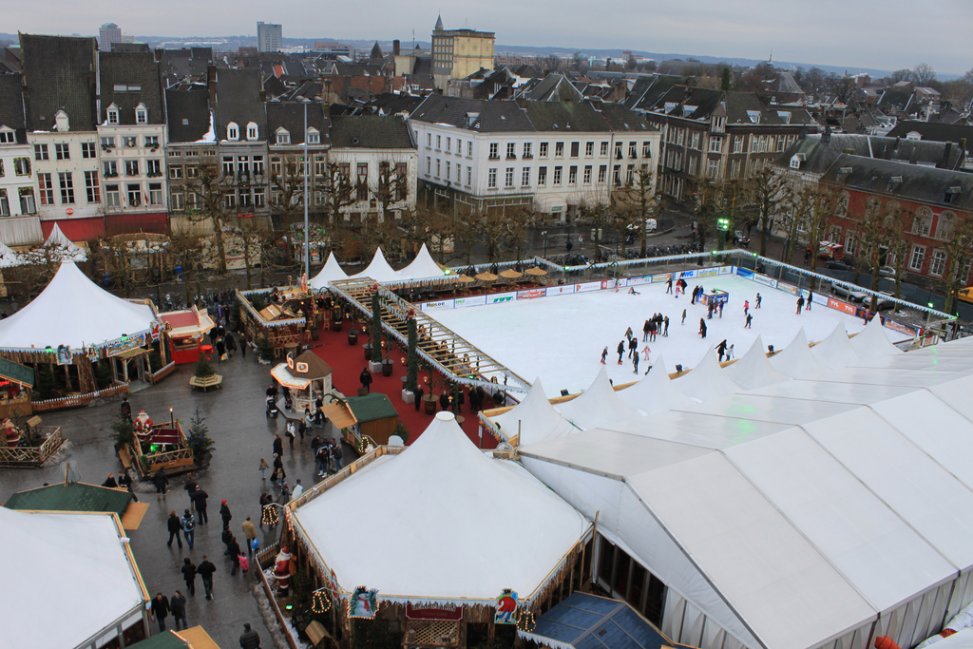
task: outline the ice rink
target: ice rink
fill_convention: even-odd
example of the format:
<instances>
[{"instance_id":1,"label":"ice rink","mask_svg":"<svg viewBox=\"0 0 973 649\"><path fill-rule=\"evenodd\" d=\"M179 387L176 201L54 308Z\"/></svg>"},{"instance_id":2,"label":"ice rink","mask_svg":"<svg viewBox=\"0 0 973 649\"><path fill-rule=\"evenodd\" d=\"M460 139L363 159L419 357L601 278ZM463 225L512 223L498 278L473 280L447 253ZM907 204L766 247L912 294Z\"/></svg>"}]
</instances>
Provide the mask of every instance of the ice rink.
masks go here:
<instances>
[{"instance_id":1,"label":"ice rink","mask_svg":"<svg viewBox=\"0 0 973 649\"><path fill-rule=\"evenodd\" d=\"M565 388L573 393L586 389L600 368L601 349L608 347L607 371L616 384L636 379L627 349L619 366L616 348L630 326L638 337L640 355L647 344L650 348L650 362L661 353L670 372L678 364L691 369L724 338L734 349L734 357L742 357L759 334L764 344L783 349L803 326L809 342L824 339L842 321L850 334L862 330L864 321L819 304L797 316L795 295L729 274L687 281L689 292L699 283L708 292L716 287L730 294L722 316L705 321L708 329L705 340L698 335L700 318L707 318L706 305L690 303L690 297L667 294L665 283L637 285L638 296L627 293L628 288L612 289L462 308L430 310L428 314L530 382L539 377L552 397ZM643 322L657 312L670 317L669 337L658 336L654 342L642 342ZM753 317L751 329L745 329L744 300L749 300ZM762 295L762 309L754 309L756 292ZM890 340L901 340L903 336L887 329ZM639 376L646 371L644 355L639 364ZM685 324L680 324L684 308L686 312Z\"/></svg>"}]
</instances>

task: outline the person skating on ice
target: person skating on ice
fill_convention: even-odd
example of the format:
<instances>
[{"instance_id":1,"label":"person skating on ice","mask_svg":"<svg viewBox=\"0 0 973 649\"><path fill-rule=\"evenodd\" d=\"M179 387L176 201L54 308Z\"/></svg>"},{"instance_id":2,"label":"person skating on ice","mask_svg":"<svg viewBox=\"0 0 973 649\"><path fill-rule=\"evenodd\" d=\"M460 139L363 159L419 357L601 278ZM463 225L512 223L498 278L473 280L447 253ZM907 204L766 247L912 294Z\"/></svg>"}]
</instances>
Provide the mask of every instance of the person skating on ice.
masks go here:
<instances>
[{"instance_id":1,"label":"person skating on ice","mask_svg":"<svg viewBox=\"0 0 973 649\"><path fill-rule=\"evenodd\" d=\"M616 364L621 365L623 361L622 360L625 353L625 341L619 341L618 345L616 350L618 354L618 360Z\"/></svg>"},{"instance_id":2,"label":"person skating on ice","mask_svg":"<svg viewBox=\"0 0 973 649\"><path fill-rule=\"evenodd\" d=\"M606 365L606 361L608 353L608 348L609 347L605 346L601 354L600 364Z\"/></svg>"}]
</instances>

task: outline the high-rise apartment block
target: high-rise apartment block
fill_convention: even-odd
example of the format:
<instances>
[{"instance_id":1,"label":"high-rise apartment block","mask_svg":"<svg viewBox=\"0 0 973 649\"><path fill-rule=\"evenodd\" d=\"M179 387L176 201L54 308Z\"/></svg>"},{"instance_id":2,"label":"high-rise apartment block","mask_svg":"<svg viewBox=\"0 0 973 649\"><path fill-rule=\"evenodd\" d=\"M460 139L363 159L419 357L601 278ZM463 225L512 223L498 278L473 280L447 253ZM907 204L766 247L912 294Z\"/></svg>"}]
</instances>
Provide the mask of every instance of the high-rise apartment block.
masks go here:
<instances>
[{"instance_id":1,"label":"high-rise apartment block","mask_svg":"<svg viewBox=\"0 0 973 649\"><path fill-rule=\"evenodd\" d=\"M112 44L122 42L123 39L121 30L117 24L113 23L106 23L100 26L99 33L98 44L100 51L110 51Z\"/></svg>"},{"instance_id":2,"label":"high-rise apartment block","mask_svg":"<svg viewBox=\"0 0 973 649\"><path fill-rule=\"evenodd\" d=\"M470 29L445 30L440 16L432 34L432 48L434 85L438 89L445 92L449 79L463 78L482 68L492 70L494 66L495 33L478 31Z\"/></svg>"},{"instance_id":3,"label":"high-rise apartment block","mask_svg":"<svg viewBox=\"0 0 973 649\"><path fill-rule=\"evenodd\" d=\"M276 52L281 50L282 44L282 28L281 24L257 22L257 42L259 52Z\"/></svg>"}]
</instances>

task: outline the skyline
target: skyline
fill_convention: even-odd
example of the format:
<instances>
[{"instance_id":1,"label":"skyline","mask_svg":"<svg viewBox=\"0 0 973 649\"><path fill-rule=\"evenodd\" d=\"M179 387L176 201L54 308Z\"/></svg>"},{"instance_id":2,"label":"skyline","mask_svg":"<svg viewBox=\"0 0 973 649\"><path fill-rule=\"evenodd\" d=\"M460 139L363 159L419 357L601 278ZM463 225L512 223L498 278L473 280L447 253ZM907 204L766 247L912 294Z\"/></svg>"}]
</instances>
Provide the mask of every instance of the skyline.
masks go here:
<instances>
[{"instance_id":1,"label":"skyline","mask_svg":"<svg viewBox=\"0 0 973 649\"><path fill-rule=\"evenodd\" d=\"M38 10L37 5L8 7L4 24L21 32L97 35L101 23L116 22L124 33L139 36L204 37L255 36L257 21L282 23L284 38L304 38L400 41L428 41L437 16L441 14L446 29L465 27L496 32L498 45L577 49L610 49L678 53L689 55L766 60L772 53L775 60L817 65L894 70L927 63L939 73L958 76L973 68L973 58L965 32L973 20L973 4L963 0L939 0L922 8L921 20L903 20L902 12L889 10L888 4L879 0L859 0L853 4L838 0L820 0L812 5L791 3L783 16L780 0L743 0L730 5L720 0L697 0L691 7L654 4L647 7L625 0L600 14L604 29L590 29L590 5L579 0L560 0L556 14L548 3L519 4L509 0L497 0L487 8L470 0L460 0L444 7L429 0L415 0L405 13L398 4L380 0L365 14L351 6L331 6L320 21L313 18L318 9L307 0L283 0L271 9L255 0L240 0L228 16L222 3L204 4L182 0L173 0L151 13L105 0L92 0L82 6L42 0L51 10ZM930 44L908 48L902 43Z\"/></svg>"}]
</instances>

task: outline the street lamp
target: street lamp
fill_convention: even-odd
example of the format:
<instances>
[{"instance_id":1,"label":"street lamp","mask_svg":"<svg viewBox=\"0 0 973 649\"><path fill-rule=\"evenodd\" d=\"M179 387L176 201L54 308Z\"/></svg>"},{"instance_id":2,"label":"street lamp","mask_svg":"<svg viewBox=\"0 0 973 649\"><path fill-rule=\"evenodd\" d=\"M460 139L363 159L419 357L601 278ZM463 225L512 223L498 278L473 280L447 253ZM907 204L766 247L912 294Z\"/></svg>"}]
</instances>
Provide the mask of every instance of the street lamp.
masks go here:
<instances>
[{"instance_id":1,"label":"street lamp","mask_svg":"<svg viewBox=\"0 0 973 649\"><path fill-rule=\"evenodd\" d=\"M730 220L728 216L717 217L717 228L720 234L719 250L724 250L726 239L726 234L730 228Z\"/></svg>"},{"instance_id":2,"label":"street lamp","mask_svg":"<svg viewBox=\"0 0 973 649\"><path fill-rule=\"evenodd\" d=\"M548 231L544 230L540 233L543 238L544 242L544 257L546 260L547 254L547 239Z\"/></svg>"}]
</instances>

